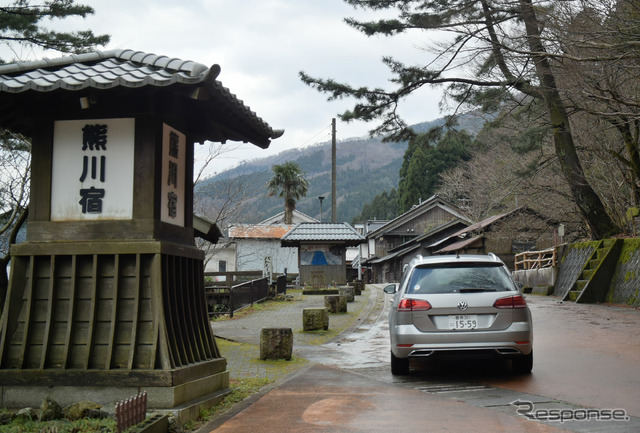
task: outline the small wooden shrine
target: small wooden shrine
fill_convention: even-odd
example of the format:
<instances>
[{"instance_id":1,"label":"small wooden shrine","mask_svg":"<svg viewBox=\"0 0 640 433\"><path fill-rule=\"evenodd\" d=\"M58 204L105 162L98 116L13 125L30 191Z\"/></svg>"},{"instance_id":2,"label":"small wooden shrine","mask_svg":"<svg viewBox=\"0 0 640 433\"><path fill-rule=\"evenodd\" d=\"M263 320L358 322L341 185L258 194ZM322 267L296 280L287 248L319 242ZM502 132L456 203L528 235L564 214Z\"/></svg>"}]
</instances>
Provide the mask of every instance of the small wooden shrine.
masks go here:
<instances>
[{"instance_id":1,"label":"small wooden shrine","mask_svg":"<svg viewBox=\"0 0 640 433\"><path fill-rule=\"evenodd\" d=\"M31 195L26 242L12 246L10 283L0 322L0 407L38 406L45 396L51 396L63 405L87 399L108 405L146 390L150 408L171 409L197 415L199 407L216 403L228 389L229 375L210 328L204 295L203 252L194 247L193 182L194 143L241 141L265 148L284 131L274 130L217 80L221 68L131 50L117 50L0 66L0 126L32 139Z\"/></svg>"}]
</instances>

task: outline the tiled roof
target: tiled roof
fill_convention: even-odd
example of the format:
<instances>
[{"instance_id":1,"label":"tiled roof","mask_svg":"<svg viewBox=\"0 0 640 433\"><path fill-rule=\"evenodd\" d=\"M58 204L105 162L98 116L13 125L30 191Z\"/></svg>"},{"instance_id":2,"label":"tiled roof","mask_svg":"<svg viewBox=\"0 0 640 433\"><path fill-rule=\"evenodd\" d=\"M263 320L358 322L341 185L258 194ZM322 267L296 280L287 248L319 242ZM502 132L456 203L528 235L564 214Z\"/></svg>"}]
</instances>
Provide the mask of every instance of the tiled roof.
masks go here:
<instances>
[{"instance_id":1,"label":"tiled roof","mask_svg":"<svg viewBox=\"0 0 640 433\"><path fill-rule=\"evenodd\" d=\"M239 225L236 225L229 227L229 238L250 238L275 239L279 239L290 231L295 226L291 225L266 225L258 224L256 225L243 224Z\"/></svg>"},{"instance_id":2,"label":"tiled roof","mask_svg":"<svg viewBox=\"0 0 640 433\"><path fill-rule=\"evenodd\" d=\"M187 89L192 104L198 104L194 109L205 112L205 119L218 124L200 127L205 131L198 131L194 134L198 139L224 142L226 139L249 142L264 148L268 147L270 140L280 137L284 131L273 130L270 126L216 79L220 72L220 66L214 65L210 68L199 63L126 49L73 55L59 58L0 65L0 95L22 95L20 102L39 94L47 94L55 91L78 92L86 89L109 90L121 88L130 89L151 88L169 88L177 85ZM11 128L11 112L16 99L0 106L0 126ZM199 94L196 89L205 90Z\"/></svg>"},{"instance_id":3,"label":"tiled roof","mask_svg":"<svg viewBox=\"0 0 640 433\"><path fill-rule=\"evenodd\" d=\"M86 88L107 89L120 86L134 88L150 85L157 86L167 86L175 83L194 84L202 82L209 70L206 66L193 62L130 50L116 50L75 55L59 58L0 65L0 91L5 92L16 93L32 90L46 92L58 89L77 90ZM219 73L219 66L215 72Z\"/></svg>"},{"instance_id":4,"label":"tiled roof","mask_svg":"<svg viewBox=\"0 0 640 433\"><path fill-rule=\"evenodd\" d=\"M349 244L356 245L365 240L352 226L346 223L300 223L293 228L289 233L282 237L282 244L305 242L310 241L312 242L317 241L318 243L335 241L342 242Z\"/></svg>"}]
</instances>

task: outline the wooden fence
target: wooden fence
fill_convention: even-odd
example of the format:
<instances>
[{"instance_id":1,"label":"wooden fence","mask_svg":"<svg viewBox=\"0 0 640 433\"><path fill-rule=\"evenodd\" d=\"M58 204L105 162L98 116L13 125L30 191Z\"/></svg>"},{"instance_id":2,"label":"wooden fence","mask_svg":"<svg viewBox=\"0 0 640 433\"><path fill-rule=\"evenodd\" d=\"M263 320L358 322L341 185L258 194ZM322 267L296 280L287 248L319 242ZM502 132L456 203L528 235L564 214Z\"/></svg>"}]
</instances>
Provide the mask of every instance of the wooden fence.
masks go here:
<instances>
[{"instance_id":1,"label":"wooden fence","mask_svg":"<svg viewBox=\"0 0 640 433\"><path fill-rule=\"evenodd\" d=\"M147 394L146 391L115 404L115 411L117 426L117 431L121 432L145 420L147 407Z\"/></svg>"},{"instance_id":2,"label":"wooden fence","mask_svg":"<svg viewBox=\"0 0 640 433\"><path fill-rule=\"evenodd\" d=\"M521 270L526 270L539 269L551 267L555 267L557 264L557 248L550 248L542 251L529 251L521 253L515 255L515 261L514 263L516 271Z\"/></svg>"}]
</instances>

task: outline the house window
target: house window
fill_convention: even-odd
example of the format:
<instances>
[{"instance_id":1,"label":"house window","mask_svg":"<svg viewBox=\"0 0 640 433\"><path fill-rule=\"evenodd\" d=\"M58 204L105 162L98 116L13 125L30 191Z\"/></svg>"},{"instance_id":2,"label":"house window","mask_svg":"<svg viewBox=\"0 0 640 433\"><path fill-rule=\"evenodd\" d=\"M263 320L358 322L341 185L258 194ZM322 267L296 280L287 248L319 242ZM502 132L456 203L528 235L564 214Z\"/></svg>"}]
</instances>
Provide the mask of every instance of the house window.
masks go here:
<instances>
[{"instance_id":1,"label":"house window","mask_svg":"<svg viewBox=\"0 0 640 433\"><path fill-rule=\"evenodd\" d=\"M227 264L226 260L219 260L218 263L218 272L226 272Z\"/></svg>"}]
</instances>

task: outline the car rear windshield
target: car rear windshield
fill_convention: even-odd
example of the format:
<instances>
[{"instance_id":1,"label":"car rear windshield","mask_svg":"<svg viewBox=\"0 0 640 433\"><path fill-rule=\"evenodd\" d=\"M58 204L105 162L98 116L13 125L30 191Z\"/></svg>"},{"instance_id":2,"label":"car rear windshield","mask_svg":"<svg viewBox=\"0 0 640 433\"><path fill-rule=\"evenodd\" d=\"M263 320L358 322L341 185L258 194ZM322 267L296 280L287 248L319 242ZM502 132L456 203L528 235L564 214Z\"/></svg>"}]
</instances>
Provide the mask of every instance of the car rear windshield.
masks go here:
<instances>
[{"instance_id":1,"label":"car rear windshield","mask_svg":"<svg viewBox=\"0 0 640 433\"><path fill-rule=\"evenodd\" d=\"M416 267L411 275L406 292L416 294L449 293L490 292L497 291L510 291L515 290L514 284L502 264L496 263L452 263L448 264L429 265Z\"/></svg>"}]
</instances>

